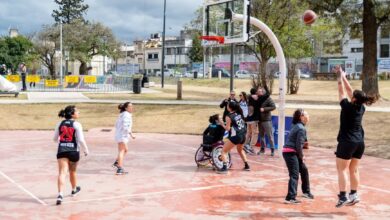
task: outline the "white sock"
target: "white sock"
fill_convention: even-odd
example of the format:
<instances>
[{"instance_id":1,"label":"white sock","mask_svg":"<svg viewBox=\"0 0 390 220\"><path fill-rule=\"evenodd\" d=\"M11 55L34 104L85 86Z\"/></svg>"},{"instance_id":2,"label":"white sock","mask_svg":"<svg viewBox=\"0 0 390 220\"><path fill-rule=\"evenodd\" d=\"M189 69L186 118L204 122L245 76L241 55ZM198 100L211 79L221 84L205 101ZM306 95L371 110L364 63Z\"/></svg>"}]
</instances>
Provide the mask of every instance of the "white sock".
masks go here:
<instances>
[{"instance_id":1,"label":"white sock","mask_svg":"<svg viewBox=\"0 0 390 220\"><path fill-rule=\"evenodd\" d=\"M59 196L63 197L63 193L61 192L59 192L58 196Z\"/></svg>"},{"instance_id":2,"label":"white sock","mask_svg":"<svg viewBox=\"0 0 390 220\"><path fill-rule=\"evenodd\" d=\"M71 190L73 191L74 192L75 192L77 187L77 186Z\"/></svg>"}]
</instances>

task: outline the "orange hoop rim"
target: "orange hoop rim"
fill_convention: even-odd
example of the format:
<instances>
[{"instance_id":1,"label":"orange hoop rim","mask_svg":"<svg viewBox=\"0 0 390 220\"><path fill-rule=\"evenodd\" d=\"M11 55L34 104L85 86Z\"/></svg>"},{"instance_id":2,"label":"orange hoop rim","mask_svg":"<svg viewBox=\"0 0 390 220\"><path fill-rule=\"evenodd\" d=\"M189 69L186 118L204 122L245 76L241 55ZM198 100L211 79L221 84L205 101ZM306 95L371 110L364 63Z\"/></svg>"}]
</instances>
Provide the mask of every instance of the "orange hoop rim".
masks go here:
<instances>
[{"instance_id":1,"label":"orange hoop rim","mask_svg":"<svg viewBox=\"0 0 390 220\"><path fill-rule=\"evenodd\" d=\"M216 41L220 44L224 44L225 38L222 36L203 36L199 37L203 40L210 41Z\"/></svg>"}]
</instances>

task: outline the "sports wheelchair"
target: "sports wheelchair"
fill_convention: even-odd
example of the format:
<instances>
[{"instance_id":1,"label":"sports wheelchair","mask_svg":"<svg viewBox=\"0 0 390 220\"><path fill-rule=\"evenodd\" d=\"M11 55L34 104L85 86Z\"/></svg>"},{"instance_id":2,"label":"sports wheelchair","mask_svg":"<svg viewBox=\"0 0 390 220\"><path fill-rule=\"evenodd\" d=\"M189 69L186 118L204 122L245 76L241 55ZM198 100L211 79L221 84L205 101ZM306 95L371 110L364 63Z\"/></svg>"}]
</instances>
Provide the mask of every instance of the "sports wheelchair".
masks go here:
<instances>
[{"instance_id":1,"label":"sports wheelchair","mask_svg":"<svg viewBox=\"0 0 390 220\"><path fill-rule=\"evenodd\" d=\"M221 157L223 146L223 141L220 141L213 144L201 144L200 146L197 150L195 156L195 161L198 167L205 167L209 165L210 164L216 169L222 169L223 165L223 162ZM230 153L228 153L227 156L227 166L229 169L232 165L232 162Z\"/></svg>"}]
</instances>

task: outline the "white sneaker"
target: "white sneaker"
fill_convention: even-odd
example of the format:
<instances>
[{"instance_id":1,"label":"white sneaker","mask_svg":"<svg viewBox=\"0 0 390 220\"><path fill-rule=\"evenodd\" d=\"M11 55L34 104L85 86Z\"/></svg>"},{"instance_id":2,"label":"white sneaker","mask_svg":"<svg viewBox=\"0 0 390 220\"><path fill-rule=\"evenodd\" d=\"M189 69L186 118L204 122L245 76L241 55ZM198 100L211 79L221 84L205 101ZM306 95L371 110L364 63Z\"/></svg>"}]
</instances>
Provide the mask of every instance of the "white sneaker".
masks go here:
<instances>
[{"instance_id":1,"label":"white sneaker","mask_svg":"<svg viewBox=\"0 0 390 220\"><path fill-rule=\"evenodd\" d=\"M355 205L355 204L360 202L360 198L357 193L353 193L355 194L349 194L349 202L345 204L348 206L350 206Z\"/></svg>"}]
</instances>

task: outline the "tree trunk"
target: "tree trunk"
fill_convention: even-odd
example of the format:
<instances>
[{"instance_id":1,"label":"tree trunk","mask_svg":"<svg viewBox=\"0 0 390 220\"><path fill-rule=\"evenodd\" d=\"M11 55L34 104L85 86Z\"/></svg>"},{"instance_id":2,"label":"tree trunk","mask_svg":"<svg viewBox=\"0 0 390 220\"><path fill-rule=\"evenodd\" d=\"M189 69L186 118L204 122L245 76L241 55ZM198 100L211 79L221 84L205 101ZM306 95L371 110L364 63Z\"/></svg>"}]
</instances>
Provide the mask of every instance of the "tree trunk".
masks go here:
<instances>
[{"instance_id":1,"label":"tree trunk","mask_svg":"<svg viewBox=\"0 0 390 220\"><path fill-rule=\"evenodd\" d=\"M51 75L51 79L56 79L57 78L56 75L56 71L55 66L56 65L52 64L48 66L50 77Z\"/></svg>"},{"instance_id":2,"label":"tree trunk","mask_svg":"<svg viewBox=\"0 0 390 220\"><path fill-rule=\"evenodd\" d=\"M85 62L81 62L81 64L79 70L80 75L87 75L87 63Z\"/></svg>"},{"instance_id":3,"label":"tree trunk","mask_svg":"<svg viewBox=\"0 0 390 220\"><path fill-rule=\"evenodd\" d=\"M364 0L363 3L364 8L363 17L363 40L364 44L363 51L363 62L362 85L362 89L367 95L372 96L378 99L380 97L378 85L377 70L377 35L378 25L376 19L373 0Z\"/></svg>"}]
</instances>

